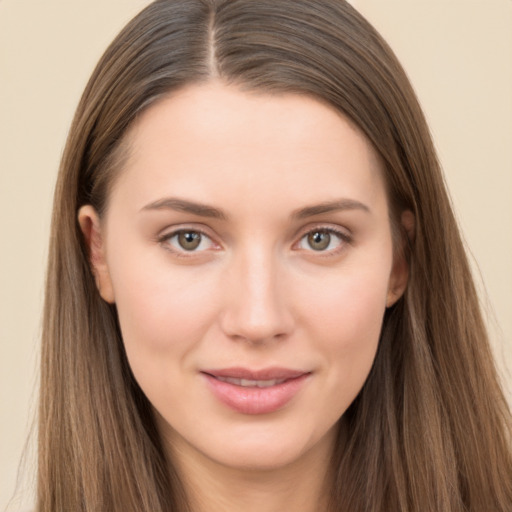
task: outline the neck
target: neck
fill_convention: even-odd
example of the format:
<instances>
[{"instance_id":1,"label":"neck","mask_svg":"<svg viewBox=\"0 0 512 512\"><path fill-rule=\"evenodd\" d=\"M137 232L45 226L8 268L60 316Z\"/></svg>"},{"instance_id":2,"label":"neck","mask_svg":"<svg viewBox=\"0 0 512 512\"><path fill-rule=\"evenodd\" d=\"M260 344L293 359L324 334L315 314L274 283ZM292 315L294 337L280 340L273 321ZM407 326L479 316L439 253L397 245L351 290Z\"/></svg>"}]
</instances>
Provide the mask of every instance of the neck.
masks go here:
<instances>
[{"instance_id":1,"label":"neck","mask_svg":"<svg viewBox=\"0 0 512 512\"><path fill-rule=\"evenodd\" d=\"M183 451L179 445L173 445L173 462L183 484L189 503L191 512L281 512L286 509L296 512L328 512L331 488L329 459L332 452L333 443L325 443L321 450L316 449L304 454L300 459L281 467L263 469L226 467L215 462L198 452L191 451L189 446Z\"/></svg>"}]
</instances>

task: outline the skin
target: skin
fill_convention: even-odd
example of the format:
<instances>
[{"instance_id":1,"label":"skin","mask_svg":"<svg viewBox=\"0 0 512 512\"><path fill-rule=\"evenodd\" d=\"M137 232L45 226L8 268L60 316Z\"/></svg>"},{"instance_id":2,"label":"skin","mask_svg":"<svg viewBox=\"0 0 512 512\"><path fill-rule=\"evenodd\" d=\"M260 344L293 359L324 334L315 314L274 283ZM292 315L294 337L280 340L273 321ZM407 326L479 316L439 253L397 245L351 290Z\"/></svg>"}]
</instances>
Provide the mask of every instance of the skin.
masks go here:
<instances>
[{"instance_id":1,"label":"skin","mask_svg":"<svg viewBox=\"0 0 512 512\"><path fill-rule=\"evenodd\" d=\"M91 260L102 299L116 304L128 359L135 377L154 408L158 426L190 496L194 511L314 511L325 510L330 456L334 447L338 421L363 386L375 357L384 311L402 295L408 278L405 261L394 257L387 199L380 161L366 138L336 110L308 96L254 94L214 81L185 88L151 106L133 125L127 136L130 155L113 188L106 213L100 220L90 205L79 210L79 221L91 251ZM201 370L234 366L256 369L278 366L311 372L306 381L291 401L274 413L254 415L236 412L219 401L206 385ZM162 205L165 198L177 198L221 209L225 218L212 218ZM184 250L175 231L203 232L200 245L194 250ZM342 208L293 216L299 209L342 200ZM325 248L316 241L330 241Z\"/></svg>"}]
</instances>

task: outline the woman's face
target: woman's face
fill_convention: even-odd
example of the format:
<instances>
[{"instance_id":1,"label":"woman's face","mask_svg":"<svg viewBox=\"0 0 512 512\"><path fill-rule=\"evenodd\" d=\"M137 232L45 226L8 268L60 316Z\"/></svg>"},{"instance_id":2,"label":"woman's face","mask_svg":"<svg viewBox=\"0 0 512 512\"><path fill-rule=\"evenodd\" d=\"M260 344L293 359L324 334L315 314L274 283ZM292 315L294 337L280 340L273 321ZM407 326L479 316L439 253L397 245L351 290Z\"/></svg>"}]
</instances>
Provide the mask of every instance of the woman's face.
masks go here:
<instances>
[{"instance_id":1,"label":"woman's face","mask_svg":"<svg viewBox=\"0 0 512 512\"><path fill-rule=\"evenodd\" d=\"M91 207L82 208L79 221L89 242L99 290L105 300L116 304L128 360L137 382L153 406L164 437L177 452L235 468L266 468L284 466L314 454L326 458L332 448L336 424L365 383L376 353L384 312L403 292L407 272L403 263L394 261L387 200L380 163L366 138L335 110L305 95L259 95L245 93L234 87L212 82L183 89L150 107L129 131L129 158L114 186L105 216L100 223Z\"/></svg>"}]
</instances>

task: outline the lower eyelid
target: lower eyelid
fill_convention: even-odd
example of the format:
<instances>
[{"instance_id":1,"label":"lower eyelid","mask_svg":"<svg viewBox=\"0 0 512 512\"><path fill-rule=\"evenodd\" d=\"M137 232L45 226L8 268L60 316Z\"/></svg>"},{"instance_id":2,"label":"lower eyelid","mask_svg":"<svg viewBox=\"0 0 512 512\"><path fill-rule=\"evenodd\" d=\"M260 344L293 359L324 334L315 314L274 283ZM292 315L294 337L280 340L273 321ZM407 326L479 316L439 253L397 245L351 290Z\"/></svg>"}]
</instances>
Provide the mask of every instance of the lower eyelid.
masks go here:
<instances>
[{"instance_id":1,"label":"lower eyelid","mask_svg":"<svg viewBox=\"0 0 512 512\"><path fill-rule=\"evenodd\" d=\"M301 239L308 235L312 233L319 232L324 232L335 236L339 238L345 242L349 242L352 238L350 234L346 232L334 228L326 227L320 227L310 229L306 231L301 234L299 239Z\"/></svg>"},{"instance_id":2,"label":"lower eyelid","mask_svg":"<svg viewBox=\"0 0 512 512\"><path fill-rule=\"evenodd\" d=\"M199 234L202 238L208 240L210 245L214 246L216 245L211 236L200 230L196 229L189 229L185 228L183 229L179 229L164 234L158 237L157 240L160 244L166 244L172 248L176 253L191 254L195 252L202 252L206 249L199 251L187 251L186 249L173 247L173 244L170 243L170 241L182 233L190 232Z\"/></svg>"},{"instance_id":3,"label":"lower eyelid","mask_svg":"<svg viewBox=\"0 0 512 512\"><path fill-rule=\"evenodd\" d=\"M180 228L160 235L155 240L162 245L167 245L169 250L181 255L191 255L207 251L210 248L219 248L219 246L210 235L199 229ZM174 247L170 242L173 238L184 232L193 232L208 240L210 247L197 251L192 250L188 252L186 249ZM308 235L315 232L324 232L339 238L339 245L341 246L352 243L352 236L349 234L340 230L325 226L321 226L308 230L302 233L295 245L301 242ZM323 252L326 255L336 253L341 247L337 247L333 249L321 251L322 250L316 251L320 256ZM316 252L311 247L310 252Z\"/></svg>"},{"instance_id":4,"label":"lower eyelid","mask_svg":"<svg viewBox=\"0 0 512 512\"><path fill-rule=\"evenodd\" d=\"M319 257L324 257L333 256L337 254L344 249L346 245L352 243L352 237L347 233L340 230L325 226L319 226L312 229L307 230L300 236L298 242L295 244L300 244L309 234L317 232L324 232L336 237L339 241L337 247L330 249L318 250L316 251L312 248L304 248L303 250L311 253Z\"/></svg>"}]
</instances>

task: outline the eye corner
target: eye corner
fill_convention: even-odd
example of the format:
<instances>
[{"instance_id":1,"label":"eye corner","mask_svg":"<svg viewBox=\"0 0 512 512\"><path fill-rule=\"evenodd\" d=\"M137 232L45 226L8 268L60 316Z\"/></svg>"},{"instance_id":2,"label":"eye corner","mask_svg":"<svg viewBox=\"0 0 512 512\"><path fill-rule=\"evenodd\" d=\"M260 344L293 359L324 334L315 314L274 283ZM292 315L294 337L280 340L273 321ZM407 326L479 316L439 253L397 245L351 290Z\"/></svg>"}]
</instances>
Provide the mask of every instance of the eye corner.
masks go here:
<instances>
[{"instance_id":1,"label":"eye corner","mask_svg":"<svg viewBox=\"0 0 512 512\"><path fill-rule=\"evenodd\" d=\"M300 232L297 242L294 244L294 248L308 253L311 255L317 255L321 257L327 257L337 255L344 250L346 246L353 243L353 238L349 231L337 227L322 225L309 227ZM313 247L312 243L318 243L317 247ZM317 236L317 239L311 238Z\"/></svg>"},{"instance_id":2,"label":"eye corner","mask_svg":"<svg viewBox=\"0 0 512 512\"><path fill-rule=\"evenodd\" d=\"M180 227L165 231L156 237L156 242L166 250L178 257L183 258L191 258L205 255L211 251L217 251L223 248L212 236L201 229L193 227Z\"/></svg>"}]
</instances>

